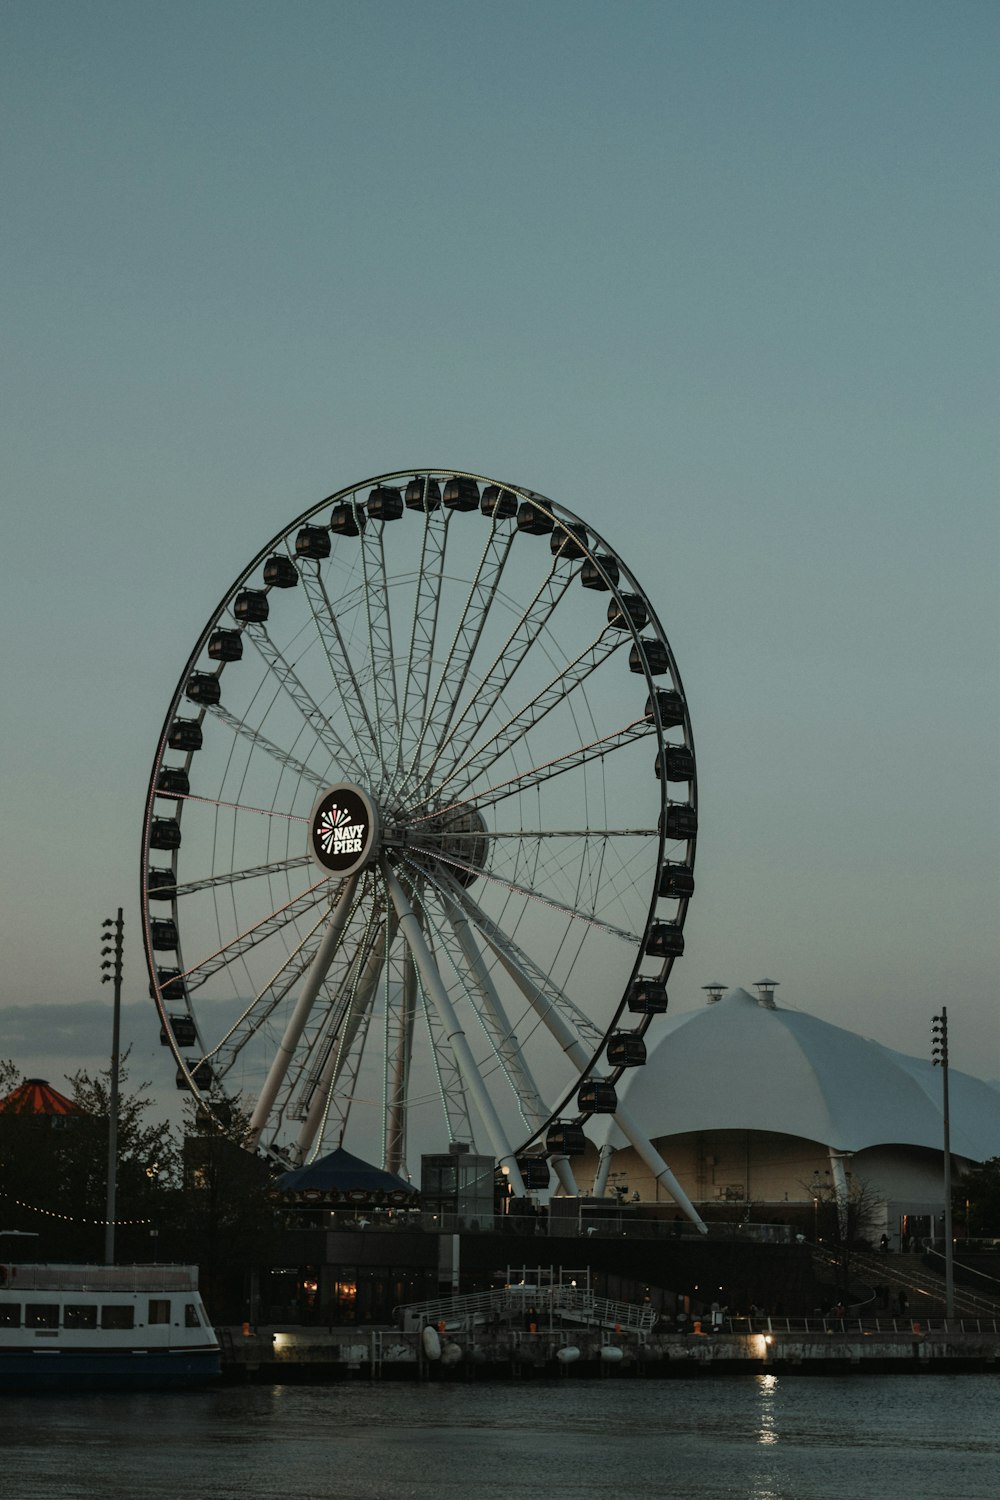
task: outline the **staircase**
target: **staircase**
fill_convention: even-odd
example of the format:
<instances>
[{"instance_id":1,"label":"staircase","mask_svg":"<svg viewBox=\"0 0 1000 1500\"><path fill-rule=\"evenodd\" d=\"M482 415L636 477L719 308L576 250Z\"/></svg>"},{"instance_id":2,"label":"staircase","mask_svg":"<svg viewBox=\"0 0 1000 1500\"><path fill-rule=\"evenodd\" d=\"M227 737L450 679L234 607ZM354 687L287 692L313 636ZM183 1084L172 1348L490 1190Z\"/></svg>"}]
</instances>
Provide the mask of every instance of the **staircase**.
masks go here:
<instances>
[{"instance_id":1,"label":"staircase","mask_svg":"<svg viewBox=\"0 0 1000 1500\"><path fill-rule=\"evenodd\" d=\"M946 1285L944 1273L944 1257L937 1251L927 1252L941 1262L940 1271L925 1264L923 1257L851 1251L848 1269L852 1280L860 1279L867 1283L889 1286L896 1294L903 1290L907 1298L910 1312L943 1314L946 1304ZM1000 1296L970 1291L966 1286L954 1285L954 1315L965 1318L1000 1319ZM813 1246L813 1258L820 1266L841 1270L841 1256L820 1246Z\"/></svg>"}]
</instances>

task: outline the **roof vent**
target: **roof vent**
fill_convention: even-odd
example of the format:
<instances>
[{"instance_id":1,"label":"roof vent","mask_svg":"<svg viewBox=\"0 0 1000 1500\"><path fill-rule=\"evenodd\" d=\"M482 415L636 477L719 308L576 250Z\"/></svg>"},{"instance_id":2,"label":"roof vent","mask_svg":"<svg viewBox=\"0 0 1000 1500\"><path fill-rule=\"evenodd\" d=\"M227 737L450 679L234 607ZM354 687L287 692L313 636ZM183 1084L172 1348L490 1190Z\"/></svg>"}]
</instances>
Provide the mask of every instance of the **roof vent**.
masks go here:
<instances>
[{"instance_id":1,"label":"roof vent","mask_svg":"<svg viewBox=\"0 0 1000 1500\"><path fill-rule=\"evenodd\" d=\"M755 983L755 987L758 993L758 1003L762 1008L775 1009L774 991L780 982L769 979L764 979Z\"/></svg>"},{"instance_id":2,"label":"roof vent","mask_svg":"<svg viewBox=\"0 0 1000 1500\"><path fill-rule=\"evenodd\" d=\"M725 988L724 984L716 983L711 983L701 986L708 996L707 1004L715 1004L721 999Z\"/></svg>"}]
</instances>

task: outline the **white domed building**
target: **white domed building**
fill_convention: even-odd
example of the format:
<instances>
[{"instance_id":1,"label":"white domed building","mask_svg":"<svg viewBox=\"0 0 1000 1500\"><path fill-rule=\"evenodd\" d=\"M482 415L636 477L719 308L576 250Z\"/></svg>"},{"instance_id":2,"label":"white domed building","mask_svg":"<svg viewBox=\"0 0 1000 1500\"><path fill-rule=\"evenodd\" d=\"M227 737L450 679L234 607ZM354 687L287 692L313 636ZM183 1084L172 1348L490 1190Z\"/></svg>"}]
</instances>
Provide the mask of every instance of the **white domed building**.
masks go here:
<instances>
[{"instance_id":1,"label":"white domed building","mask_svg":"<svg viewBox=\"0 0 1000 1500\"><path fill-rule=\"evenodd\" d=\"M634 1071L620 1092L634 1118L665 1159L688 1196L707 1214L726 1205L753 1205L752 1218L808 1217L811 1206L864 1192L869 1212L868 1236L887 1233L895 1247L905 1235L930 1235L944 1206L942 1072L928 1060L911 1057L774 1001L774 981L761 981L756 997L739 987L721 997L721 987L709 987L713 998L703 1009L671 1016L645 1066ZM952 1068L949 1073L951 1155L955 1172L1000 1153L1000 1089ZM601 1196L609 1185L647 1201L669 1197L610 1119L593 1189Z\"/></svg>"}]
</instances>

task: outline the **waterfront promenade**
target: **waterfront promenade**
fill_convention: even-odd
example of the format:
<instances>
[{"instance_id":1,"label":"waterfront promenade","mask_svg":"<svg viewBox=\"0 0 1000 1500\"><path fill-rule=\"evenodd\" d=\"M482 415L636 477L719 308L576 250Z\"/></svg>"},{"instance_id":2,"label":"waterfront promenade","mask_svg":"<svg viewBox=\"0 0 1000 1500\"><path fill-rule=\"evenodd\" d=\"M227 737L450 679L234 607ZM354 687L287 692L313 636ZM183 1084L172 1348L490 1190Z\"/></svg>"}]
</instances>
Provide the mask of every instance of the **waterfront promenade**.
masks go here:
<instances>
[{"instance_id":1,"label":"waterfront promenade","mask_svg":"<svg viewBox=\"0 0 1000 1500\"><path fill-rule=\"evenodd\" d=\"M420 1332L395 1329L220 1329L226 1378L232 1381L289 1383L334 1380L495 1380L615 1378L700 1378L706 1375L789 1374L968 1372L1000 1372L1000 1319L830 1319L721 1319L714 1327L693 1323L690 1331L634 1332L624 1329L459 1329L440 1333L440 1358L428 1359Z\"/></svg>"}]
</instances>

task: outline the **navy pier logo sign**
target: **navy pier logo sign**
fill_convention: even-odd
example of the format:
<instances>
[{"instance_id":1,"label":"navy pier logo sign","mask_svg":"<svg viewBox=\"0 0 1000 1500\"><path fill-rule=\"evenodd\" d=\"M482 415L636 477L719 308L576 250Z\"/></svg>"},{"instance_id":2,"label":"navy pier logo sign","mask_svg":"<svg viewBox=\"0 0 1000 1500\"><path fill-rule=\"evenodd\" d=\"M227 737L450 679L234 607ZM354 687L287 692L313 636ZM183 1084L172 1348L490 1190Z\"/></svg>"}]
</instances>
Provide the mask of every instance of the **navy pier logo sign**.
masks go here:
<instances>
[{"instance_id":1,"label":"navy pier logo sign","mask_svg":"<svg viewBox=\"0 0 1000 1500\"><path fill-rule=\"evenodd\" d=\"M309 835L310 853L313 860L325 873L343 877L361 870L375 857L378 840L378 815L374 803L362 789L353 783L342 783L330 788L319 797L312 810Z\"/></svg>"}]
</instances>

